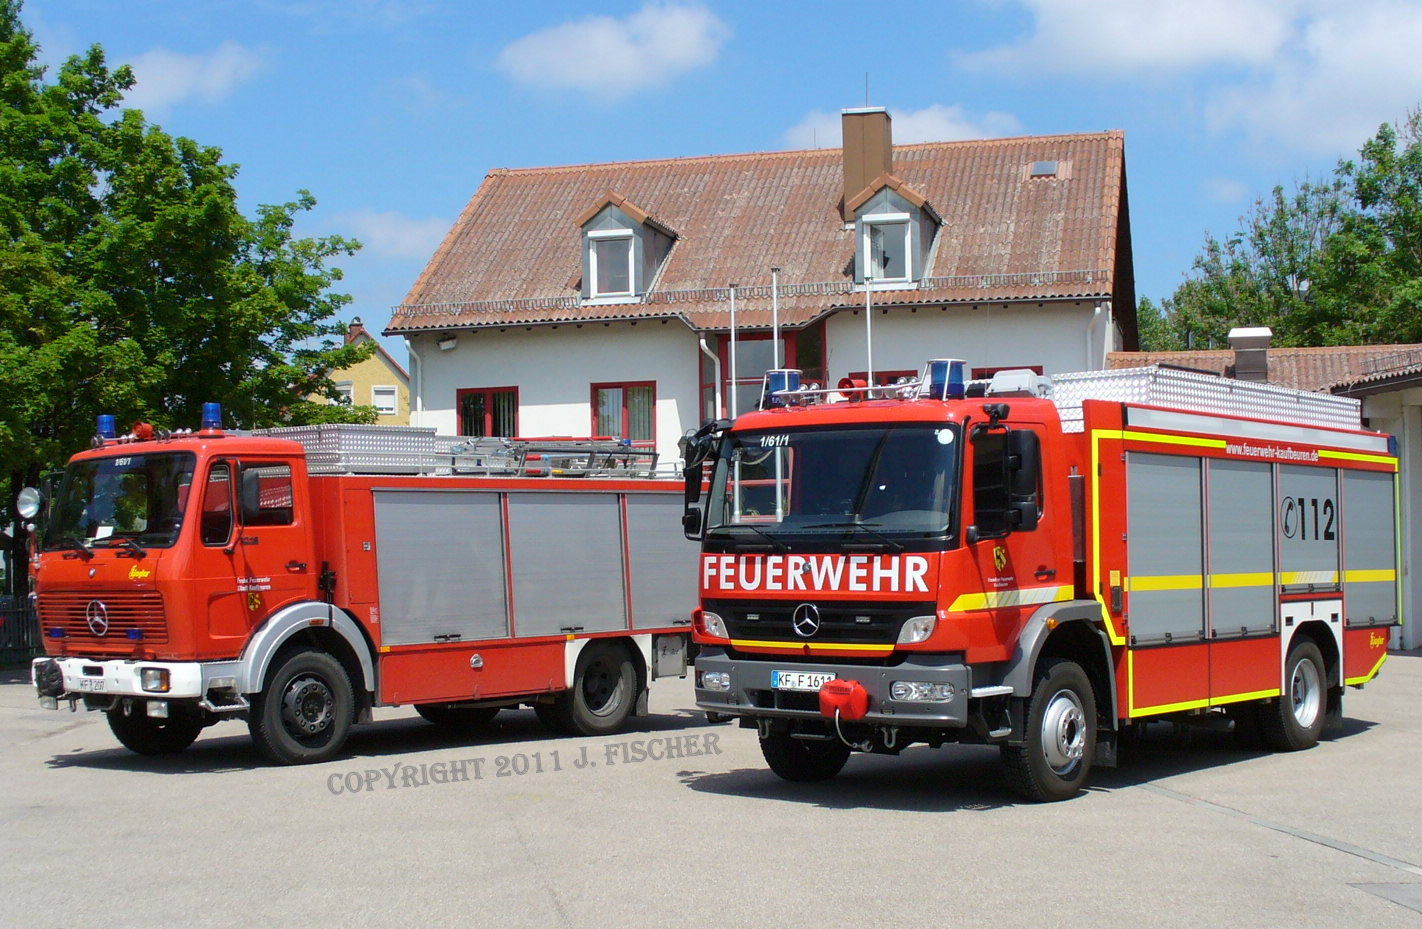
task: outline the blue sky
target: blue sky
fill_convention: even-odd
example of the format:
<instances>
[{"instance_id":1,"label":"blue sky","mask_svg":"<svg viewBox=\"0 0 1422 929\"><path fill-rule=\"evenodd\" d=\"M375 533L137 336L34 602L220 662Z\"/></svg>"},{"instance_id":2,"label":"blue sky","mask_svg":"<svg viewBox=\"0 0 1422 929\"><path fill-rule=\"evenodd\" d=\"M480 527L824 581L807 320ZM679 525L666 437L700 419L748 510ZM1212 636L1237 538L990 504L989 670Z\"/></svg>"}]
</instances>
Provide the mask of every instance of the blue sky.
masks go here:
<instances>
[{"instance_id":1,"label":"blue sky","mask_svg":"<svg viewBox=\"0 0 1422 929\"><path fill-rule=\"evenodd\" d=\"M354 315L380 330L489 169L626 160L837 145L839 109L868 103L890 108L896 142L1125 129L1138 295L1160 300L1183 279L1208 230L1223 237L1270 187L1326 174L1384 122L1399 120L1422 100L1422 3L1387 0L950 0L890 4L880 16L862 2L628 2L489 4L451 0L27 0L22 15L52 65L98 42L113 64L133 64L139 81L128 102L171 131L217 147L242 168L237 182L246 211L310 188L320 204L299 230L305 234L342 233L366 243L359 255L341 261ZM405 358L402 342L385 341L397 358Z\"/></svg>"}]
</instances>

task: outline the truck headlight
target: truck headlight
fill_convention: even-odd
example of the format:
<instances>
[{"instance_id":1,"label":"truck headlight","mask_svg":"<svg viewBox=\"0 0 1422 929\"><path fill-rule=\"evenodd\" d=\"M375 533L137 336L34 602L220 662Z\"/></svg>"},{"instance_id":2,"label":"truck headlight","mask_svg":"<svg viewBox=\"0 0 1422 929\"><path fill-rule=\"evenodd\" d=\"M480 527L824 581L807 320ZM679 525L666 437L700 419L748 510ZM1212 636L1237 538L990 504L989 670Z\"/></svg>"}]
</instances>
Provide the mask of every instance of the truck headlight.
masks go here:
<instances>
[{"instance_id":1,"label":"truck headlight","mask_svg":"<svg viewBox=\"0 0 1422 929\"><path fill-rule=\"evenodd\" d=\"M902 627L897 640L898 644L913 644L925 641L931 636L936 626L936 616L931 615L910 618Z\"/></svg>"},{"instance_id":2,"label":"truck headlight","mask_svg":"<svg viewBox=\"0 0 1422 929\"><path fill-rule=\"evenodd\" d=\"M142 668L140 672L141 678L141 689L147 692L164 693L170 691L170 680L168 668Z\"/></svg>"},{"instance_id":3,"label":"truck headlight","mask_svg":"<svg viewBox=\"0 0 1422 929\"><path fill-rule=\"evenodd\" d=\"M721 692L728 692L731 688L731 680L729 672L708 671L701 673L701 685L703 689Z\"/></svg>"},{"instance_id":4,"label":"truck headlight","mask_svg":"<svg viewBox=\"0 0 1422 929\"><path fill-rule=\"evenodd\" d=\"M941 683L922 681L897 681L892 683L890 692L892 700L906 702L946 702L951 700L955 692L954 686L950 683Z\"/></svg>"},{"instance_id":5,"label":"truck headlight","mask_svg":"<svg viewBox=\"0 0 1422 929\"><path fill-rule=\"evenodd\" d=\"M699 615L699 626L703 636L726 639L730 638L723 618L712 612L702 610Z\"/></svg>"}]
</instances>

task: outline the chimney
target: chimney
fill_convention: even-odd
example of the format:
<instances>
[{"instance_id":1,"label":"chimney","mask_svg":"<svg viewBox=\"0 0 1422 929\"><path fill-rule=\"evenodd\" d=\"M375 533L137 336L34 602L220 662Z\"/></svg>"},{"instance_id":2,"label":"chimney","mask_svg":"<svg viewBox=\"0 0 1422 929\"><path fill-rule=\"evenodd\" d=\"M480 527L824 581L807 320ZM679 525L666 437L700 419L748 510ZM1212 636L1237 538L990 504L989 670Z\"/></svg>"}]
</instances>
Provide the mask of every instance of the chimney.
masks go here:
<instances>
[{"instance_id":1,"label":"chimney","mask_svg":"<svg viewBox=\"0 0 1422 929\"><path fill-rule=\"evenodd\" d=\"M345 344L349 345L363 336L368 337L368 334L363 325L361 318L357 316L352 321L345 336Z\"/></svg>"},{"instance_id":2,"label":"chimney","mask_svg":"<svg viewBox=\"0 0 1422 929\"><path fill-rule=\"evenodd\" d=\"M852 222L855 218L847 206L851 199L882 174L892 173L892 145L891 118L884 107L849 108L842 111L843 191L841 204L842 216L845 222Z\"/></svg>"},{"instance_id":3,"label":"chimney","mask_svg":"<svg viewBox=\"0 0 1422 929\"><path fill-rule=\"evenodd\" d=\"M1272 337L1272 330L1267 327L1233 328L1229 333L1229 342L1235 353L1235 362L1233 366L1233 375L1236 379L1264 383L1268 382L1268 367L1267 350Z\"/></svg>"}]
</instances>

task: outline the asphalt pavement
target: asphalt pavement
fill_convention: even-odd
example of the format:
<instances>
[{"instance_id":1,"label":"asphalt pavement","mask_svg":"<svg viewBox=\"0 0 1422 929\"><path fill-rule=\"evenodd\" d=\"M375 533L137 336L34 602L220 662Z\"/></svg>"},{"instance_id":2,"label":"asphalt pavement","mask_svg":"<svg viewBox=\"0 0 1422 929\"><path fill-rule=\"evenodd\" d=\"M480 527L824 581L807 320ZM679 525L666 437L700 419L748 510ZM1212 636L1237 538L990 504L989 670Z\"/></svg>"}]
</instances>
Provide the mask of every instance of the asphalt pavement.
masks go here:
<instances>
[{"instance_id":1,"label":"asphalt pavement","mask_svg":"<svg viewBox=\"0 0 1422 929\"><path fill-rule=\"evenodd\" d=\"M41 710L22 673L0 673L0 927L215 927L684 927L1045 926L1422 927L1422 653L1395 654L1365 691L1347 691L1345 725L1312 750L1288 755L1239 750L1228 734L1156 723L1123 752L1120 768L1094 771L1090 789L1071 802L1022 804L1008 791L993 748L909 748L900 757L855 756L834 781L809 785L784 783L765 769L753 731L709 723L694 710L689 680L655 683L650 714L622 735L595 738L553 737L528 710L506 711L481 733L450 733L402 709L378 710L376 723L356 728L344 757L321 765L277 768L260 760L241 723L220 723L179 756L146 759L118 747L100 713Z\"/></svg>"}]
</instances>

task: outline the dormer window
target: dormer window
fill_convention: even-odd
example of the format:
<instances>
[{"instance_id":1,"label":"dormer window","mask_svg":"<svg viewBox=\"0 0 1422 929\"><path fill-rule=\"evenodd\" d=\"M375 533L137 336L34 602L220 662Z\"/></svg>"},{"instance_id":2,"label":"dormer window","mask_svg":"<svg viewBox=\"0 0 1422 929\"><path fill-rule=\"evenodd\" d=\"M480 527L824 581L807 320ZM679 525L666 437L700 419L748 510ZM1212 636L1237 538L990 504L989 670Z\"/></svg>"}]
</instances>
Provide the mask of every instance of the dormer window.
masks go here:
<instances>
[{"instance_id":1,"label":"dormer window","mask_svg":"<svg viewBox=\"0 0 1422 929\"><path fill-rule=\"evenodd\" d=\"M863 248L868 260L867 275L870 280L876 282L913 280L911 253L910 217L906 212L865 217L863 224Z\"/></svg>"},{"instance_id":2,"label":"dormer window","mask_svg":"<svg viewBox=\"0 0 1422 929\"><path fill-rule=\"evenodd\" d=\"M596 298L605 297L632 296L634 276L633 263L633 235L631 230L600 230L588 232L589 254L589 275L591 283L589 296Z\"/></svg>"},{"instance_id":3,"label":"dormer window","mask_svg":"<svg viewBox=\"0 0 1422 929\"><path fill-rule=\"evenodd\" d=\"M675 241L675 233L645 211L618 194L608 193L577 220L583 242L581 297L586 301L610 303L625 303L639 301L650 287Z\"/></svg>"},{"instance_id":4,"label":"dormer window","mask_svg":"<svg viewBox=\"0 0 1422 929\"><path fill-rule=\"evenodd\" d=\"M941 219L921 195L892 175L882 175L847 203L854 216L856 235L855 281L875 287L898 288L915 285L926 275L933 244Z\"/></svg>"}]
</instances>

